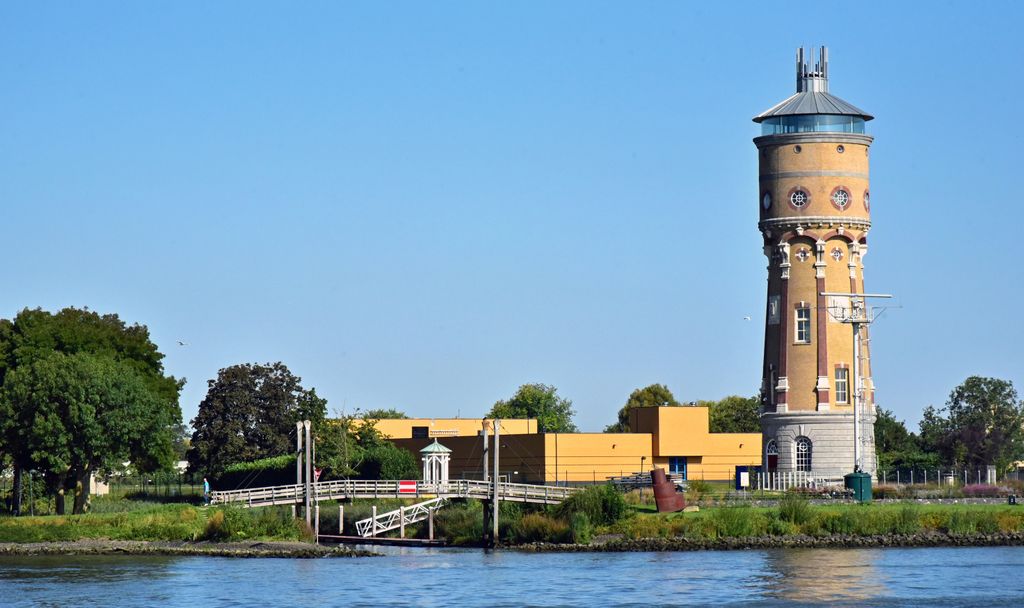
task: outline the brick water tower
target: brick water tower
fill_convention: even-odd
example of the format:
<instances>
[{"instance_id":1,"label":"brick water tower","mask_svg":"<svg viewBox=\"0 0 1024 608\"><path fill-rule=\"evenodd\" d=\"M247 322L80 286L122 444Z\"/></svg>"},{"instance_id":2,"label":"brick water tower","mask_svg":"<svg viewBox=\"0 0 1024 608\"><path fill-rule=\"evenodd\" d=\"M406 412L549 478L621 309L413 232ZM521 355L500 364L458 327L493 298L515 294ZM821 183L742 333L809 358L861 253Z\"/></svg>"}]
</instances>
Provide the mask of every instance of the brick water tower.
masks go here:
<instances>
[{"instance_id":1,"label":"brick water tower","mask_svg":"<svg viewBox=\"0 0 1024 608\"><path fill-rule=\"evenodd\" d=\"M754 139L759 158L759 225L768 262L767 309L764 347L761 420L765 469L783 472L808 471L820 477L839 478L857 468L874 476L876 467L873 431L875 408L866 328L861 329L857 340L848 321L852 309L860 305L858 298L822 294L864 293L863 266L870 226L869 148L873 138L865 133L865 124L873 117L829 92L828 50L822 47L813 59L799 48L796 60L796 93L753 119L762 126L762 135ZM859 369L860 385L859 433L855 433L853 409L858 393L854 369ZM860 437L859 463L855 462L854 434ZM859 351L859 365L854 365L854 351Z\"/></svg>"}]
</instances>

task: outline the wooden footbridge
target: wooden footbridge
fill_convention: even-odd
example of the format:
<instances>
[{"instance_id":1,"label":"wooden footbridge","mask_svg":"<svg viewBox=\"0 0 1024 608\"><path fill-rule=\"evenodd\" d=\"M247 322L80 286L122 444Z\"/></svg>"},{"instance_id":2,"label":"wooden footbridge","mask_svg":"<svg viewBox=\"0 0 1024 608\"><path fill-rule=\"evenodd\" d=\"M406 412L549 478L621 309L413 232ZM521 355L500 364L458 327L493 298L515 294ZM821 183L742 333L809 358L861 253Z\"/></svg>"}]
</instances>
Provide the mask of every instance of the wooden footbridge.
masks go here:
<instances>
[{"instance_id":1,"label":"wooden footbridge","mask_svg":"<svg viewBox=\"0 0 1024 608\"><path fill-rule=\"evenodd\" d=\"M578 489L569 487L469 480L449 480L436 482L367 480L336 480L310 484L310 499L312 504L327 501L358 499L397 498L426 499L416 504L378 515L374 506L374 516L356 523L358 534L363 537L373 537L380 533L395 529L404 530L404 526L429 518L434 511L453 499L474 498L488 501L496 497L500 501L540 504L559 504ZM306 484L287 485L227 491L215 491L211 493L211 504L232 504L247 508L280 505L298 505L306 501Z\"/></svg>"},{"instance_id":2,"label":"wooden footbridge","mask_svg":"<svg viewBox=\"0 0 1024 608\"><path fill-rule=\"evenodd\" d=\"M335 480L310 484L312 502L358 499L395 498L493 499L497 486L497 500L502 501L541 504L559 504L578 488L502 482L495 483L476 480L449 480L441 482L421 482L378 480ZM211 504L231 504L247 507L299 504L305 502L305 484L288 485L236 490L211 492Z\"/></svg>"}]
</instances>

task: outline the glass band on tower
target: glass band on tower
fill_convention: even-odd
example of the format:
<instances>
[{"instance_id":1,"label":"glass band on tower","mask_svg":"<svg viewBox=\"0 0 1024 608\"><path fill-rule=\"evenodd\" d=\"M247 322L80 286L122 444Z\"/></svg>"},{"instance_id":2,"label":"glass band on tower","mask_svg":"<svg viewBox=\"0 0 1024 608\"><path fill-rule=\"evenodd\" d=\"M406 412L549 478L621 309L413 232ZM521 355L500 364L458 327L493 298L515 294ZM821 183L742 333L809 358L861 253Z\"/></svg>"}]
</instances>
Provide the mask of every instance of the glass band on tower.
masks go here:
<instances>
[{"instance_id":1,"label":"glass band on tower","mask_svg":"<svg viewBox=\"0 0 1024 608\"><path fill-rule=\"evenodd\" d=\"M861 469L874 476L876 467L873 433L875 406L866 330L860 335L860 366L853 366L854 346L849 325L842 322L842 311L849 309L851 299L822 293L864 293L863 266L870 226L869 147L873 138L865 133L865 123L874 117L828 92L828 49L820 48L816 62L800 48L796 60L797 93L752 119L762 126L762 135L754 139L759 158L759 225L768 262L767 307L761 397L765 471L810 471L817 477L840 478L854 469L854 404L858 385L861 389ZM859 367L860 385L852 373Z\"/></svg>"}]
</instances>

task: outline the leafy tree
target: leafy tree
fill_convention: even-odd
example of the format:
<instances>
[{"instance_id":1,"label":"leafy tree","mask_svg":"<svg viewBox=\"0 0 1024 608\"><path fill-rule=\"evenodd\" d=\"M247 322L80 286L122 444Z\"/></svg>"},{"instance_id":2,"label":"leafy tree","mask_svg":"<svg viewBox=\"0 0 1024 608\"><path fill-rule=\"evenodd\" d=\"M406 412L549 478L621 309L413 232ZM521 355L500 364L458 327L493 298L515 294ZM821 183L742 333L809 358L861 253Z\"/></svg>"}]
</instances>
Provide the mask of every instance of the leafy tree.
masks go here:
<instances>
[{"instance_id":1,"label":"leafy tree","mask_svg":"<svg viewBox=\"0 0 1024 608\"><path fill-rule=\"evenodd\" d=\"M417 465L415 456L410 452L387 441L385 444L365 450L359 472L359 477L363 479L384 479L389 480L418 479L422 473Z\"/></svg>"},{"instance_id":2,"label":"leafy tree","mask_svg":"<svg viewBox=\"0 0 1024 608\"><path fill-rule=\"evenodd\" d=\"M326 421L320 428L325 431L317 435L317 463L325 468L326 478L357 477L363 479L417 479L421 472L414 454L397 446L383 437L375 425L376 419L357 419L353 417L343 417L339 419Z\"/></svg>"},{"instance_id":3,"label":"leafy tree","mask_svg":"<svg viewBox=\"0 0 1024 608\"><path fill-rule=\"evenodd\" d=\"M943 408L926 407L921 422L922 443L926 450L937 452L943 463L956 466L977 467L992 465L1004 469L1020 458L1024 442L1024 403L1019 400L1013 383L1002 380L973 376L952 390Z\"/></svg>"},{"instance_id":4,"label":"leafy tree","mask_svg":"<svg viewBox=\"0 0 1024 608\"><path fill-rule=\"evenodd\" d=\"M557 395L557 389L553 386L538 383L522 385L510 399L497 401L485 417L510 419L519 418L534 418L538 420L538 428L539 432L564 433L577 432L578 430L572 419L575 412L572 408L572 402Z\"/></svg>"},{"instance_id":5,"label":"leafy tree","mask_svg":"<svg viewBox=\"0 0 1024 608\"><path fill-rule=\"evenodd\" d=\"M931 406L925 409L921 425L922 443L926 449L938 453L944 462L960 466L977 467L993 464L1002 469L1021 457L1024 447L1024 406L1011 382L993 378L971 376L952 391L946 405L939 410Z\"/></svg>"},{"instance_id":6,"label":"leafy tree","mask_svg":"<svg viewBox=\"0 0 1024 608\"><path fill-rule=\"evenodd\" d=\"M716 402L702 402L701 405L707 405L709 409L710 431L714 433L757 433L761 432L760 423L760 398L755 396L746 398L732 394Z\"/></svg>"},{"instance_id":7,"label":"leafy tree","mask_svg":"<svg viewBox=\"0 0 1024 608\"><path fill-rule=\"evenodd\" d=\"M181 416L178 400L184 381L165 375L162 362L163 356L150 339L148 329L142 325L127 325L114 314L101 315L86 309L66 308L56 313L35 309L24 309L12 320L0 320L0 385L6 388L12 375L21 386L11 385L0 419L0 436L14 468L14 513L20 512L20 487L22 472L29 468L40 468L40 462L65 463L59 454L48 455L31 449L33 442L29 431L39 422L35 416L50 415L48 424L62 425L73 430L71 437L77 439L78 428L66 425L67 421L48 409L88 397L81 392L97 383L111 390L117 383L85 378L82 373L101 373L106 377L128 378L131 371L146 393L138 397L148 402L150 398L160 405L157 411L129 408L122 415L149 415L153 424L180 424ZM133 447L130 457L138 470L147 472L168 466L163 436L170 429L159 429L160 439L151 438L153 444ZM81 387L66 383L59 385L68 393L63 395L50 390L46 394L53 403L40 403L38 399L9 400L32 379L41 381L46 374L81 382ZM42 471L52 492L61 492L70 480L66 471L51 469ZM52 359L55 353L70 355L89 355L94 361ZM88 487L87 483L76 498L76 509L84 508ZM144 421L124 420L124 425L145 426ZM100 461L110 461L101 455Z\"/></svg>"},{"instance_id":8,"label":"leafy tree","mask_svg":"<svg viewBox=\"0 0 1024 608\"><path fill-rule=\"evenodd\" d=\"M878 408L874 428L876 455L879 469L890 469L924 467L928 468L939 464L937 454L923 451L918 436L907 429L904 422L896 419L892 411Z\"/></svg>"},{"instance_id":9,"label":"leafy tree","mask_svg":"<svg viewBox=\"0 0 1024 608\"><path fill-rule=\"evenodd\" d=\"M391 408L386 409L371 409L366 411L362 416L364 419L371 420L396 419L407 419L409 418L404 412Z\"/></svg>"},{"instance_id":10,"label":"leafy tree","mask_svg":"<svg viewBox=\"0 0 1024 608\"><path fill-rule=\"evenodd\" d=\"M323 467L324 471L323 479L333 479L355 477L359 475L359 470L365 455L368 435L373 434L373 445L384 441L376 431L373 420L363 421L354 416L343 416L336 419L325 420L315 431L317 465Z\"/></svg>"},{"instance_id":11,"label":"leafy tree","mask_svg":"<svg viewBox=\"0 0 1024 608\"><path fill-rule=\"evenodd\" d=\"M174 439L173 443L175 458L178 461L186 460L191 440L191 432L186 424L179 422L173 426L172 432Z\"/></svg>"},{"instance_id":12,"label":"leafy tree","mask_svg":"<svg viewBox=\"0 0 1024 608\"><path fill-rule=\"evenodd\" d=\"M646 387L635 389L630 395L626 403L618 412L618 421L606 427L604 432L611 433L622 433L631 431L629 423L629 413L633 408L644 407L679 406L680 404L666 385L658 384L653 384Z\"/></svg>"},{"instance_id":13,"label":"leafy tree","mask_svg":"<svg viewBox=\"0 0 1024 608\"><path fill-rule=\"evenodd\" d=\"M87 498L90 474L103 467L111 467L124 460L145 460L167 468L174 461L173 430L176 421L158 396L149 391L140 375L129 366L106 357L80 353L70 355L54 352L13 369L5 378L0 405L3 419L15 421L22 428L21 439L30 465L43 473L49 490L57 495L57 513L64 513L64 489L74 487L74 513L84 513Z\"/></svg>"},{"instance_id":14,"label":"leafy tree","mask_svg":"<svg viewBox=\"0 0 1024 608\"><path fill-rule=\"evenodd\" d=\"M221 369L216 379L208 381L208 391L192 424L194 430L188 455L190 469L212 475L220 474L230 464L286 454L294 451L296 422L306 419L311 420L314 429L318 429L326 416L326 401L318 396L314 389L305 390L301 385L301 379L290 372L283 363L241 364Z\"/></svg>"}]
</instances>

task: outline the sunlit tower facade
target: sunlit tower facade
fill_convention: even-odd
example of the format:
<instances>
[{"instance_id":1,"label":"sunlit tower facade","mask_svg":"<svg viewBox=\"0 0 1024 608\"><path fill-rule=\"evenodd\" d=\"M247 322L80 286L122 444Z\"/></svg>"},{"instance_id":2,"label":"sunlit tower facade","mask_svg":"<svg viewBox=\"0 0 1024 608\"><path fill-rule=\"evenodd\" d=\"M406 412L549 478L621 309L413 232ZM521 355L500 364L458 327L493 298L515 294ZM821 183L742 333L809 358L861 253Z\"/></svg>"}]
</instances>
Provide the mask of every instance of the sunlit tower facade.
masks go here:
<instances>
[{"instance_id":1,"label":"sunlit tower facade","mask_svg":"<svg viewBox=\"0 0 1024 608\"><path fill-rule=\"evenodd\" d=\"M759 158L759 225L768 262L767 300L762 383L762 425L765 470L784 472L806 471L822 477L838 478L854 470L854 403L860 386L860 469L874 476L876 468L873 429L875 410L867 332L859 334L859 384L854 375L854 337L849 324L842 322L843 310L849 311L850 298L821 295L825 293L864 293L864 260L870 226L869 149L873 139L864 130L872 116L829 93L828 49L822 48L812 57L799 48L796 61L796 93L753 119L762 126L762 135L754 139Z\"/></svg>"}]
</instances>

